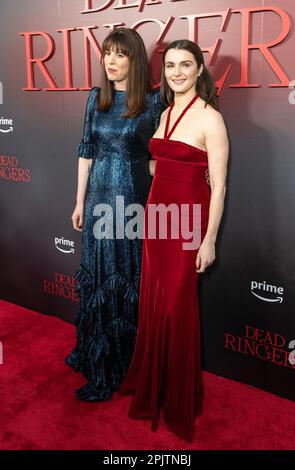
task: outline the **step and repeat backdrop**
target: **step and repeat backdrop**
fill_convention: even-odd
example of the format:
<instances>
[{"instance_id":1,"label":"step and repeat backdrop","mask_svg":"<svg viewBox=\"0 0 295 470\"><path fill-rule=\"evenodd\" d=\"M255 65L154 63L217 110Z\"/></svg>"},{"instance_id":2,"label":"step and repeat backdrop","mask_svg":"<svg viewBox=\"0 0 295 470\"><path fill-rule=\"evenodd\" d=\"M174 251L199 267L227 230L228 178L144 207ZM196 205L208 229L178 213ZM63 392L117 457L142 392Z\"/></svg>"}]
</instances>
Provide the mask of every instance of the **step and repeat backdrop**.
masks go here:
<instances>
[{"instance_id":1,"label":"step and repeat backdrop","mask_svg":"<svg viewBox=\"0 0 295 470\"><path fill-rule=\"evenodd\" d=\"M74 277L81 256L81 234L72 230L71 215L75 204L77 169L76 147L81 139L85 106L89 89L100 84L101 42L112 29L121 26L134 28L141 34L149 54L153 84L158 85L161 71L161 52L164 46L175 39L188 38L198 43L204 52L207 64L217 83L221 109L230 134L230 159L225 212L218 240L216 264L201 278L200 287L204 369L272 392L295 401L295 277L294 222L295 204L294 189L295 167L295 65L294 56L295 38L293 24L295 5L294 0L206 0L43 0L0 0L0 198L1 229L0 233L1 261L0 298L70 322L74 321L78 301Z\"/></svg>"}]
</instances>

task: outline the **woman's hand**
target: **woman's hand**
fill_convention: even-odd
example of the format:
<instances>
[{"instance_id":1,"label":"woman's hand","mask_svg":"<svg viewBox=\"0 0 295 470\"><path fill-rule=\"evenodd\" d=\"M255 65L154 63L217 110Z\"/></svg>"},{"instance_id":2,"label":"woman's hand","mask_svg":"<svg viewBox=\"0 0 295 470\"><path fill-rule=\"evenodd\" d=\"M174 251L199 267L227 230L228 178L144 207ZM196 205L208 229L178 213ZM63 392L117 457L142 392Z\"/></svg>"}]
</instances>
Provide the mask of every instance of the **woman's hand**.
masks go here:
<instances>
[{"instance_id":1,"label":"woman's hand","mask_svg":"<svg viewBox=\"0 0 295 470\"><path fill-rule=\"evenodd\" d=\"M150 160L149 163L149 171L151 176L154 176L155 174L156 161L154 160Z\"/></svg>"},{"instance_id":2,"label":"woman's hand","mask_svg":"<svg viewBox=\"0 0 295 470\"><path fill-rule=\"evenodd\" d=\"M201 273L205 271L205 269L213 263L215 259L215 243L208 241L204 239L198 251L198 253L196 259L196 272Z\"/></svg>"},{"instance_id":3,"label":"woman's hand","mask_svg":"<svg viewBox=\"0 0 295 470\"><path fill-rule=\"evenodd\" d=\"M72 219L73 227L74 229L78 231L82 231L83 223L83 214L84 208L82 203L77 203L71 218Z\"/></svg>"}]
</instances>

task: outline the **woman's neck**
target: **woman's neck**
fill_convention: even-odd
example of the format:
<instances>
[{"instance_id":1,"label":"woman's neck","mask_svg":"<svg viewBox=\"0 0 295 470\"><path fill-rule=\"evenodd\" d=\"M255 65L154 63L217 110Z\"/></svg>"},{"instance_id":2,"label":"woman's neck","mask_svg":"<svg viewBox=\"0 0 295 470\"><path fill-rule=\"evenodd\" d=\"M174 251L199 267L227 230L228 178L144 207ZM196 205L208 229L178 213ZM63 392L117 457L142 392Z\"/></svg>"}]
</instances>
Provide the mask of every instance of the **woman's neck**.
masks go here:
<instances>
[{"instance_id":1,"label":"woman's neck","mask_svg":"<svg viewBox=\"0 0 295 470\"><path fill-rule=\"evenodd\" d=\"M190 102L195 96L197 93L195 89L193 87L192 89L185 93L174 93L174 107L177 109L184 109Z\"/></svg>"},{"instance_id":2,"label":"woman's neck","mask_svg":"<svg viewBox=\"0 0 295 470\"><path fill-rule=\"evenodd\" d=\"M126 91L127 89L127 80L123 80L121 81L114 81L114 89L118 91Z\"/></svg>"}]
</instances>

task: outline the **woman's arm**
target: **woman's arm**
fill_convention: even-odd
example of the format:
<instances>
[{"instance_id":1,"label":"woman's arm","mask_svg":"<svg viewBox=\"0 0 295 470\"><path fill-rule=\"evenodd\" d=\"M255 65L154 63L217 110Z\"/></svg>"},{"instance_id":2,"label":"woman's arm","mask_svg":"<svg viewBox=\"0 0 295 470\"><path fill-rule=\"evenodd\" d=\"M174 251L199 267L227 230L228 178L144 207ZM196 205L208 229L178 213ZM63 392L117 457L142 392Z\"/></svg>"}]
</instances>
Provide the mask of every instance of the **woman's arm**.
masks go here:
<instances>
[{"instance_id":1,"label":"woman's arm","mask_svg":"<svg viewBox=\"0 0 295 470\"><path fill-rule=\"evenodd\" d=\"M75 230L82 231L83 223L84 200L85 196L88 179L92 164L92 159L88 159L80 157L78 163L78 179L77 188L76 205L72 217L73 227Z\"/></svg>"},{"instance_id":2,"label":"woman's arm","mask_svg":"<svg viewBox=\"0 0 295 470\"><path fill-rule=\"evenodd\" d=\"M84 126L83 137L78 147L78 154L79 158L78 167L78 179L76 201L76 205L72 217L73 227L75 230L82 231L83 223L84 200L87 186L88 178L92 164L92 160L97 154L97 147L92 137L92 119L96 103L98 88L94 87L90 91L87 102L84 118Z\"/></svg>"},{"instance_id":3,"label":"woman's arm","mask_svg":"<svg viewBox=\"0 0 295 470\"><path fill-rule=\"evenodd\" d=\"M204 133L208 157L208 161L210 180L211 193L209 209L209 217L207 230L205 236L199 249L196 261L196 268L197 272L204 272L207 267L212 264L215 258L215 243L224 207L224 201L226 190L226 181L228 157L228 150L229 148L226 128L221 114L211 108L205 111L204 115Z\"/></svg>"},{"instance_id":4,"label":"woman's arm","mask_svg":"<svg viewBox=\"0 0 295 470\"><path fill-rule=\"evenodd\" d=\"M80 156L78 163L78 176L77 193L76 202L78 205L80 203L84 204L84 201L85 195L88 179L92 164L93 159L89 159L81 158Z\"/></svg>"}]
</instances>

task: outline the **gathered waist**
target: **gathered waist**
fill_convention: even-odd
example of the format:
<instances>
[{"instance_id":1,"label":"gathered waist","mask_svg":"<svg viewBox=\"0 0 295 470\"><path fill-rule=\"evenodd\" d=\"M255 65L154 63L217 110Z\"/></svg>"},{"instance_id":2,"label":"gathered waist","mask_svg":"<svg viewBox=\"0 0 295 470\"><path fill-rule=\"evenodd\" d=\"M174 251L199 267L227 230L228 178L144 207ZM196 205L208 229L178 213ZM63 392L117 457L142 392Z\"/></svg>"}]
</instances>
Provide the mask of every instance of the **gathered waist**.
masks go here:
<instances>
[{"instance_id":1,"label":"gathered waist","mask_svg":"<svg viewBox=\"0 0 295 470\"><path fill-rule=\"evenodd\" d=\"M157 178L174 181L180 181L183 183L196 183L202 181L206 182L206 174L208 170L208 164L205 162L188 163L184 162L167 159L157 159L156 162L155 174L155 178Z\"/></svg>"}]
</instances>

